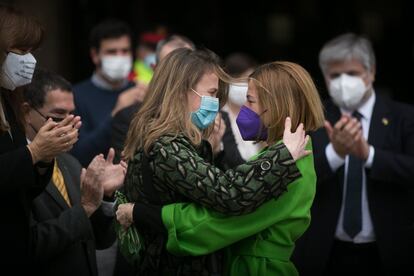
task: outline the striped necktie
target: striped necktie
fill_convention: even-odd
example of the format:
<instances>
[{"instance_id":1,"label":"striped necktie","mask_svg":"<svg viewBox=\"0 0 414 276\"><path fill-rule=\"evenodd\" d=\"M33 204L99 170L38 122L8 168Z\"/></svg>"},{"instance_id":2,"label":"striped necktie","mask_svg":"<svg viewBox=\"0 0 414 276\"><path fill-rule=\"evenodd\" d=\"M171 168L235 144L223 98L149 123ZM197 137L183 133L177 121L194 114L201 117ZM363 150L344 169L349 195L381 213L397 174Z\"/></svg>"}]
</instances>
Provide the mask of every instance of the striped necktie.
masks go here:
<instances>
[{"instance_id":1,"label":"striped necktie","mask_svg":"<svg viewBox=\"0 0 414 276\"><path fill-rule=\"evenodd\" d=\"M68 206L71 206L70 200L67 191L66 186L64 180L63 175L57 164L57 161L55 160L53 173L52 178L52 180L54 184L64 199Z\"/></svg>"}]
</instances>

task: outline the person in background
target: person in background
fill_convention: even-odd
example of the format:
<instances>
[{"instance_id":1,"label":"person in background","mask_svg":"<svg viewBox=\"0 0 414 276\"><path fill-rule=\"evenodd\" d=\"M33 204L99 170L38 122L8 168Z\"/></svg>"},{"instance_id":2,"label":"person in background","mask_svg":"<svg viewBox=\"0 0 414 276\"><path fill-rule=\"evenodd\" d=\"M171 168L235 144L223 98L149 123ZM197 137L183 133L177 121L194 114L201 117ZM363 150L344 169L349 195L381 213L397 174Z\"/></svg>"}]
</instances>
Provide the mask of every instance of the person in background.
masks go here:
<instances>
[{"instance_id":1,"label":"person in background","mask_svg":"<svg viewBox=\"0 0 414 276\"><path fill-rule=\"evenodd\" d=\"M124 149L124 145L129 126L133 116L139 109L141 102L139 102L131 106L125 108L119 112L114 118L112 126L112 146L115 150L116 154L116 160L121 160L122 150ZM184 36L176 34L173 34L158 42L155 53L156 53L156 62L157 64L163 59L171 52L176 49L181 48L195 49L195 45L191 40Z\"/></svg>"},{"instance_id":2,"label":"person in background","mask_svg":"<svg viewBox=\"0 0 414 276\"><path fill-rule=\"evenodd\" d=\"M174 50L180 48L196 49L194 42L192 41L188 38L182 35L176 34L172 34L157 43L155 54L155 59L156 63L155 66L170 53Z\"/></svg>"},{"instance_id":3,"label":"person in background","mask_svg":"<svg viewBox=\"0 0 414 276\"><path fill-rule=\"evenodd\" d=\"M257 64L253 58L243 53L234 53L225 58L225 69L228 74L239 81L230 85L229 90L229 98L222 110L222 117L224 121L226 130L222 139L223 143L223 163L228 167L233 167L243 163L259 152L263 145L260 141L245 141L243 140L236 123L236 119L240 111L240 109L246 101L248 76L253 72Z\"/></svg>"},{"instance_id":4,"label":"person in background","mask_svg":"<svg viewBox=\"0 0 414 276\"><path fill-rule=\"evenodd\" d=\"M21 87L31 82L32 77L36 64L36 60L31 53L40 45L44 34L43 29L37 20L11 7L0 4L0 156L1 200L0 207L2 218L2 225L0 235L0 242L5 250L0 260L2 269L17 275L26 275L33 266L30 256L30 242L32 238L30 234L31 204L33 199L43 191L51 177L53 169L53 160L58 154L69 151L77 140L80 124L80 118L71 115L58 124L49 119L40 127L31 144L27 145L24 129L24 115L21 109Z\"/></svg>"},{"instance_id":5,"label":"person in background","mask_svg":"<svg viewBox=\"0 0 414 276\"><path fill-rule=\"evenodd\" d=\"M32 248L35 266L33 273L41 275L97 275L95 252L96 247L107 247L113 243L115 236L112 227L113 215L104 215L101 205L103 196L111 197L114 191L123 184L126 168L125 162L115 166L112 162L114 153L112 148L106 161L101 155L96 156L86 171L74 157L65 153L60 154L55 158L54 163L52 178L45 190L33 200L31 229L32 235ZM56 122L61 122L75 110L71 84L58 75L41 69L36 69L34 75L32 83L24 87L23 93L24 97L23 107L26 124L26 136L28 141L32 141L45 121L49 118Z\"/></svg>"},{"instance_id":6,"label":"person in background","mask_svg":"<svg viewBox=\"0 0 414 276\"><path fill-rule=\"evenodd\" d=\"M141 34L138 41L138 45L136 49L136 59L133 66L133 70L129 77L130 80L138 83L142 83L148 85L153 75L153 71L156 64L156 46L159 42L165 38L165 34L163 28L158 32L145 32Z\"/></svg>"},{"instance_id":7,"label":"person in background","mask_svg":"<svg viewBox=\"0 0 414 276\"><path fill-rule=\"evenodd\" d=\"M87 166L94 157L98 154L108 152L111 141L111 126L113 118L117 112L126 107L141 101L144 94L145 86L127 81L127 79L132 67L132 58L131 33L128 25L121 21L113 19L109 19L100 23L93 28L90 35L90 52L91 58L95 66L95 70L92 77L74 86L75 114L82 116L83 120L83 125L80 131L79 140L76 144L71 152L80 162L83 166Z\"/></svg>"},{"instance_id":8,"label":"person in background","mask_svg":"<svg viewBox=\"0 0 414 276\"><path fill-rule=\"evenodd\" d=\"M370 40L358 35L349 33L334 38L326 43L322 48L319 55L319 62L331 99L326 102L325 107L327 120L324 128L312 135L315 157L315 166L318 178L317 193L312 209L312 221L309 229L298 243L294 260L302 275L414 275L413 257L414 239L414 110L412 106L390 100L377 93L374 84L376 73L376 59Z\"/></svg>"}]
</instances>

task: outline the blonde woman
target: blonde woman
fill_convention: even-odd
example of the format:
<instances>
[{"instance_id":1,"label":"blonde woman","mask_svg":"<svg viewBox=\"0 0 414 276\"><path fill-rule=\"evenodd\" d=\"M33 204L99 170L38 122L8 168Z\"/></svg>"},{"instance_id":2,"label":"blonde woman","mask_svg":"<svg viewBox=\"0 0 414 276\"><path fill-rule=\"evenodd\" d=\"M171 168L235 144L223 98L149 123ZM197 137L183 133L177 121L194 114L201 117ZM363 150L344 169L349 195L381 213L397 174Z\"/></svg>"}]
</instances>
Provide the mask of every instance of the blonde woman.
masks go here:
<instances>
[{"instance_id":1,"label":"blonde woman","mask_svg":"<svg viewBox=\"0 0 414 276\"><path fill-rule=\"evenodd\" d=\"M124 226L129 226L133 220L144 240L144 247L138 267L138 274L143 275L209 275L215 272L220 263L219 254L196 257L176 257L165 250L165 234L148 226L133 217L150 215L151 204L164 205L179 202L194 202L212 210L228 215L239 215L251 212L267 201L275 199L286 190L287 185L301 176L294 161L308 154L305 149L306 139L302 127L295 133L286 132L283 143L271 145L259 158L225 172L221 171L213 165L210 145L205 141L212 129L214 120L220 105L224 105L227 94L226 81L231 81L222 70L216 55L207 50L178 49L169 54L157 67L142 107L133 120L128 134L124 153L129 161L125 185L126 195L131 202L142 203L137 205L131 204L121 205L117 211L118 219Z\"/></svg>"}]
</instances>

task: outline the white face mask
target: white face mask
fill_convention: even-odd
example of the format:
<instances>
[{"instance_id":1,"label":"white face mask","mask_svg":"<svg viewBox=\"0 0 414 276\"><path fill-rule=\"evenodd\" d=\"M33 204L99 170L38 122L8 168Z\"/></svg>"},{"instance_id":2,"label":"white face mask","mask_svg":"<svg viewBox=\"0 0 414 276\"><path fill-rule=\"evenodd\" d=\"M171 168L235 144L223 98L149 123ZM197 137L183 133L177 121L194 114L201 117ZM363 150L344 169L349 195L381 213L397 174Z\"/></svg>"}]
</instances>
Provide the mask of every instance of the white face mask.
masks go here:
<instances>
[{"instance_id":1,"label":"white face mask","mask_svg":"<svg viewBox=\"0 0 414 276\"><path fill-rule=\"evenodd\" d=\"M109 80L114 81L118 81L126 79L131 70L132 66L132 57L130 56L108 55L107 56L103 56L101 60L102 68L101 66L102 72Z\"/></svg>"},{"instance_id":2,"label":"white face mask","mask_svg":"<svg viewBox=\"0 0 414 276\"><path fill-rule=\"evenodd\" d=\"M344 108L348 110L355 110L360 104L364 96L368 89L365 85L364 81L361 77L351 76L347 74L341 74L340 76L330 81L329 89L329 93L335 103L340 107Z\"/></svg>"},{"instance_id":3,"label":"white face mask","mask_svg":"<svg viewBox=\"0 0 414 276\"><path fill-rule=\"evenodd\" d=\"M0 85L5 88L12 91L16 89L16 87L22 86L31 83L32 78L35 70L36 60L32 54L28 53L24 55L21 55L10 52L7 56L2 66L0 76Z\"/></svg>"},{"instance_id":4,"label":"white face mask","mask_svg":"<svg viewBox=\"0 0 414 276\"><path fill-rule=\"evenodd\" d=\"M237 83L233 84L230 84L229 89L229 98L228 98L230 102L238 106L242 106L245 104L246 100L247 92L248 88L248 84L246 83Z\"/></svg>"}]
</instances>

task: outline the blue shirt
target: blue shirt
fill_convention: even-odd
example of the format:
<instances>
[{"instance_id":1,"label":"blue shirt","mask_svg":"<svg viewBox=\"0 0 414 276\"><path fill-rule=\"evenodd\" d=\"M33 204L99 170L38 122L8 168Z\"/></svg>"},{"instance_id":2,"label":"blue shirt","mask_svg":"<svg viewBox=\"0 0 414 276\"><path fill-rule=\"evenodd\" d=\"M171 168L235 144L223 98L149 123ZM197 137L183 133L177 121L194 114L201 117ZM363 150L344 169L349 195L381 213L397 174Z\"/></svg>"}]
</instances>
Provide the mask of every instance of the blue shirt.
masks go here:
<instances>
[{"instance_id":1,"label":"blue shirt","mask_svg":"<svg viewBox=\"0 0 414 276\"><path fill-rule=\"evenodd\" d=\"M106 154L110 147L111 143L112 118L111 114L114 107L120 94L127 89L133 86L133 83L126 81L121 85L119 89L112 89L110 85L103 79L95 73L92 77L74 86L75 114L81 116L82 124L79 135L79 140L74 146L71 152L80 162L85 168L95 156L101 153Z\"/></svg>"}]
</instances>

